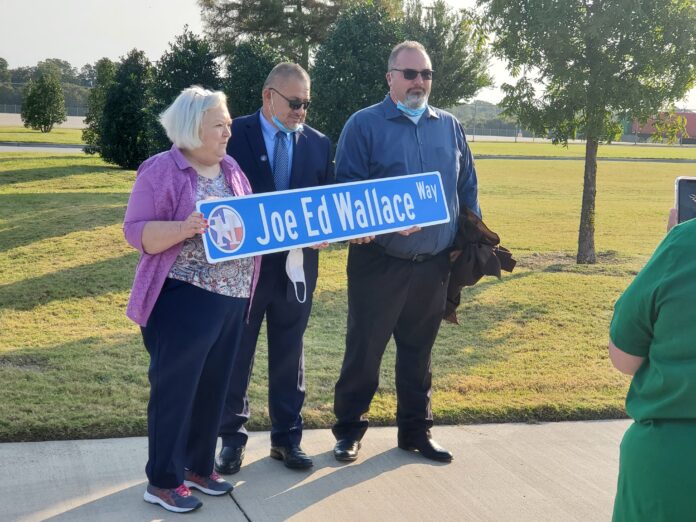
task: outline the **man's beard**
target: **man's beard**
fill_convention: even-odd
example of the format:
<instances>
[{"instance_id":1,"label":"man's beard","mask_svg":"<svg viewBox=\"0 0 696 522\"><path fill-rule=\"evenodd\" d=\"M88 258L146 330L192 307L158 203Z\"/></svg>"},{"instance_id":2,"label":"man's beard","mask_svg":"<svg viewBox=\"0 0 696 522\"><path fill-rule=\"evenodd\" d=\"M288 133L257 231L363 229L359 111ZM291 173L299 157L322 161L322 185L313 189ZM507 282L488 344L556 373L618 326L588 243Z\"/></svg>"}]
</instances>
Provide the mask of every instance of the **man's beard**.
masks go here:
<instances>
[{"instance_id":1,"label":"man's beard","mask_svg":"<svg viewBox=\"0 0 696 522\"><path fill-rule=\"evenodd\" d=\"M407 93L402 103L407 107L411 109L421 109L427 104L428 98L424 91L421 93Z\"/></svg>"}]
</instances>

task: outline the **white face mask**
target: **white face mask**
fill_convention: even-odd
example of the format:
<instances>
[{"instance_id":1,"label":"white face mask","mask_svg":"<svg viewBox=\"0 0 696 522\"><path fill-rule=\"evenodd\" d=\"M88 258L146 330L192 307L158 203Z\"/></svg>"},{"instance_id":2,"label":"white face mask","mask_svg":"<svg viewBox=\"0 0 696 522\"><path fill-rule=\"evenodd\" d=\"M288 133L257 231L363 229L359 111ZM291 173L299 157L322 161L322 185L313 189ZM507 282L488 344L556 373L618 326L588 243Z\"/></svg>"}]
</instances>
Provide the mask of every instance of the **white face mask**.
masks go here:
<instances>
[{"instance_id":1,"label":"white face mask","mask_svg":"<svg viewBox=\"0 0 696 522\"><path fill-rule=\"evenodd\" d=\"M286 272L295 289L295 294L298 302L303 303L306 301L307 291L303 266L303 250L301 248L290 250L288 253L286 261ZM303 297L301 300L298 293L298 284L302 284L303 288Z\"/></svg>"}]
</instances>

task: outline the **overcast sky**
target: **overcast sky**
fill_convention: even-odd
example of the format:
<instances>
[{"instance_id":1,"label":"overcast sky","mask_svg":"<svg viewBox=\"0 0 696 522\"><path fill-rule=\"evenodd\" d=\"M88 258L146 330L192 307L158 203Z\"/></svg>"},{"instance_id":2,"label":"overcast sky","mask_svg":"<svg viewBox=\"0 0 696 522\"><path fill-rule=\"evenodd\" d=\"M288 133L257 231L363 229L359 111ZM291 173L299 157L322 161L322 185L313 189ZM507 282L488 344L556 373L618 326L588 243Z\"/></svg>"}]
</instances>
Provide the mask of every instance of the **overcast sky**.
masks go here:
<instances>
[{"instance_id":1,"label":"overcast sky","mask_svg":"<svg viewBox=\"0 0 696 522\"><path fill-rule=\"evenodd\" d=\"M186 23L196 33L203 33L199 9L195 0L0 0L0 56L7 60L10 68L35 65L39 61L48 58L65 59L78 69L86 63L93 63L104 56L116 61L133 48L143 50L152 62L159 59L175 36L181 34ZM496 103L502 98L498 85L510 80L503 63L494 59L491 65L491 72L497 88L482 90L475 98ZM447 0L453 7L473 7L475 0ZM696 93L692 92L691 99L696 101Z\"/></svg>"}]
</instances>

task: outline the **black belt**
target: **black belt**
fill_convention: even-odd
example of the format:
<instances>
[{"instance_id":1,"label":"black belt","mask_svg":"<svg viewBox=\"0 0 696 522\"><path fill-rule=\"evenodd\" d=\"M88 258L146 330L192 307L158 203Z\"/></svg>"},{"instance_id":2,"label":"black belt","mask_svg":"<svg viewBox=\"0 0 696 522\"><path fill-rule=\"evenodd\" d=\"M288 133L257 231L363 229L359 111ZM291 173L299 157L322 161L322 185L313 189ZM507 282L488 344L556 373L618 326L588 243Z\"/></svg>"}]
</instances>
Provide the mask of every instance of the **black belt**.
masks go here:
<instances>
[{"instance_id":1,"label":"black belt","mask_svg":"<svg viewBox=\"0 0 696 522\"><path fill-rule=\"evenodd\" d=\"M417 263L421 263L432 259L436 257L441 254L419 254L411 255L398 253L390 251L378 244L373 242L371 242L366 245L375 251L387 256L392 257L399 259L406 260Z\"/></svg>"}]
</instances>

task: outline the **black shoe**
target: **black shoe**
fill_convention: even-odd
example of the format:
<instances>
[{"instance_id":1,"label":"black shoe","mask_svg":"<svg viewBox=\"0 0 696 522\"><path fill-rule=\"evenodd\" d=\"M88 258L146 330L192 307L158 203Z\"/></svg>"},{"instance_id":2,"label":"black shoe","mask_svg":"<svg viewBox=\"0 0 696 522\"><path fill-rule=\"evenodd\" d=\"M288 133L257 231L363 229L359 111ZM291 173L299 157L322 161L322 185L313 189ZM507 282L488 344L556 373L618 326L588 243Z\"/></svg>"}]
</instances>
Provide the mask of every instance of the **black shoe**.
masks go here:
<instances>
[{"instance_id":1,"label":"black shoe","mask_svg":"<svg viewBox=\"0 0 696 522\"><path fill-rule=\"evenodd\" d=\"M340 439L335 444L333 452L336 460L346 462L355 461L358 457L358 453L361 446L360 441L351 439Z\"/></svg>"},{"instance_id":2,"label":"black shoe","mask_svg":"<svg viewBox=\"0 0 696 522\"><path fill-rule=\"evenodd\" d=\"M245 453L245 445L240 446L224 446L215 459L215 471L224 475L237 473L240 470Z\"/></svg>"},{"instance_id":3,"label":"black shoe","mask_svg":"<svg viewBox=\"0 0 696 522\"><path fill-rule=\"evenodd\" d=\"M284 461L285 466L291 469L307 469L313 467L313 460L302 450L300 446L295 444L296 445L282 446L272 446L270 452L270 456L275 459Z\"/></svg>"},{"instance_id":4,"label":"black shoe","mask_svg":"<svg viewBox=\"0 0 696 522\"><path fill-rule=\"evenodd\" d=\"M409 451L417 451L427 458L433 460L443 462L451 462L453 459L453 455L439 444L430 438L429 434L424 433L408 437L399 437L398 444L399 448Z\"/></svg>"}]
</instances>

